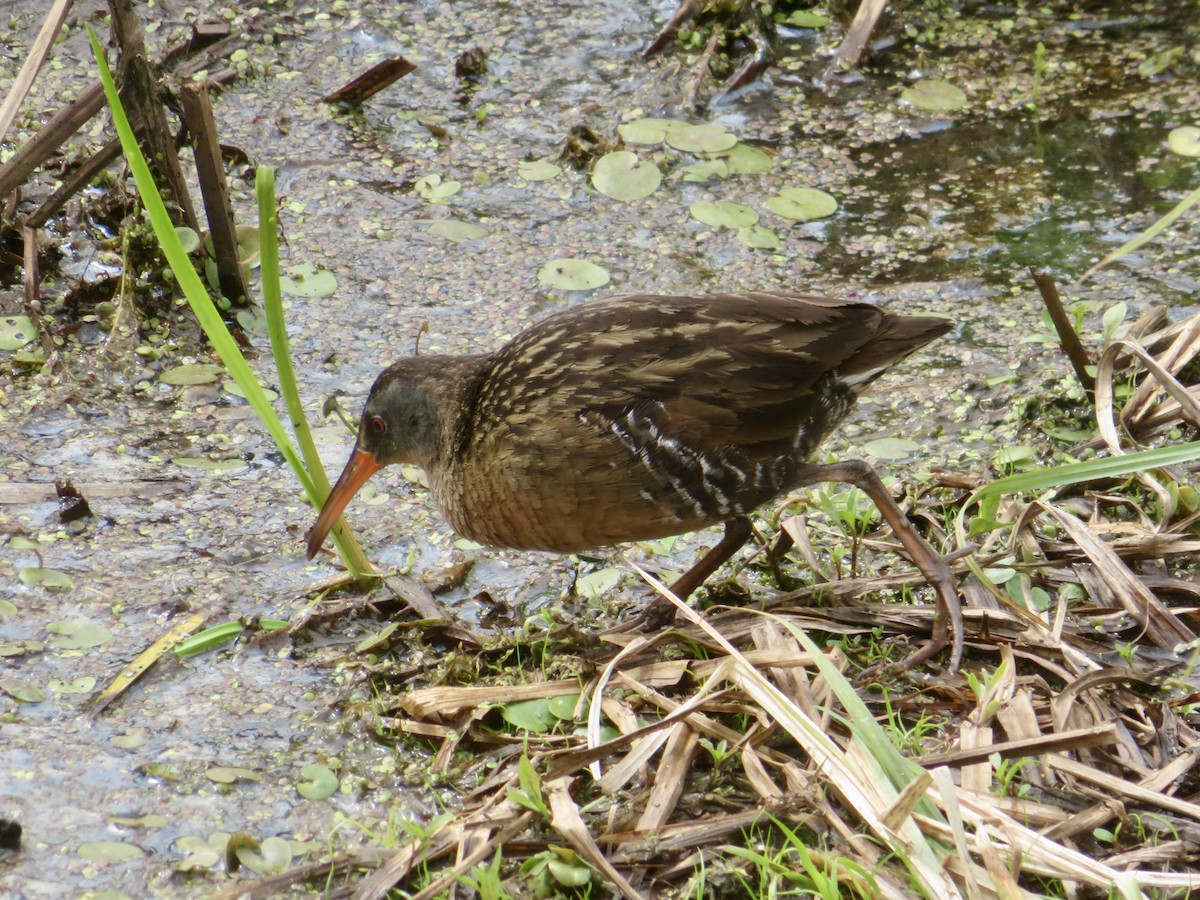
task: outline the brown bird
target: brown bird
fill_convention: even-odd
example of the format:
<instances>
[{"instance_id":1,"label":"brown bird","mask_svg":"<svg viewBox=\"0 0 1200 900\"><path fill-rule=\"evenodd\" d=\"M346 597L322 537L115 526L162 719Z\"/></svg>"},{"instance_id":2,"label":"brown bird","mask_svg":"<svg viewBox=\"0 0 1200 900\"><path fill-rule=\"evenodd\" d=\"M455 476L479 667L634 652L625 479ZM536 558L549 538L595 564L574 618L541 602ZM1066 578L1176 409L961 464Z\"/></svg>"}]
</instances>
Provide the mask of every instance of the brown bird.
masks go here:
<instances>
[{"instance_id":1,"label":"brown bird","mask_svg":"<svg viewBox=\"0 0 1200 900\"><path fill-rule=\"evenodd\" d=\"M457 533L488 546L569 553L678 534L724 522L725 537L671 587L684 598L744 544L750 533L749 513L788 490L827 480L855 484L873 500L910 556L937 591L937 607L931 641L901 664L912 666L946 647L948 628L953 627L951 670L957 669L962 645L961 613L954 582L946 563L920 538L871 467L857 459L821 466L806 461L824 437L848 414L861 390L894 363L952 328L947 319L894 315L869 304L788 293L763 292L701 296L626 295L592 302L549 316L491 354L467 356L429 355L404 359L383 370L366 401L355 449L308 536L307 555L313 558L350 499L372 474L388 464L411 463L425 469L437 506Z\"/></svg>"}]
</instances>

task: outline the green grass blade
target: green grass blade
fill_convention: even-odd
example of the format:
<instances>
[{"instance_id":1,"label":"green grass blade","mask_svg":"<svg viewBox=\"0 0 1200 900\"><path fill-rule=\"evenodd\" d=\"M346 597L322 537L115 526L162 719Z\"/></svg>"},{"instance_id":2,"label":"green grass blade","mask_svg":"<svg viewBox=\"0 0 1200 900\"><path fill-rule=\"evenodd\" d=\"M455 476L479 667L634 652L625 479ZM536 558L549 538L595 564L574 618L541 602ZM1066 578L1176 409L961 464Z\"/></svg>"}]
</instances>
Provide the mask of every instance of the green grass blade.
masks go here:
<instances>
[{"instance_id":1,"label":"green grass blade","mask_svg":"<svg viewBox=\"0 0 1200 900\"><path fill-rule=\"evenodd\" d=\"M312 482L284 428L244 357L231 336L178 237L123 109L102 48L95 35L89 28L89 33L106 95L123 150L159 243L189 304L227 370L241 389L308 493L313 494Z\"/></svg>"},{"instance_id":2,"label":"green grass blade","mask_svg":"<svg viewBox=\"0 0 1200 900\"><path fill-rule=\"evenodd\" d=\"M268 332L281 392L295 436L313 484L308 496L315 507L321 507L330 493L330 484L312 436L299 392L292 363L283 307L278 244L278 226L274 187L274 170L264 166L257 169L256 188L259 218L260 265L263 304L268 326ZM373 569L344 520L340 519L330 533L335 545L348 570L356 577L371 573Z\"/></svg>"},{"instance_id":3,"label":"green grass blade","mask_svg":"<svg viewBox=\"0 0 1200 900\"><path fill-rule=\"evenodd\" d=\"M1156 237L1170 226L1193 206L1200 202L1200 188L1197 188L1167 213L1139 235L1121 246L1092 266L1081 277L1080 282L1118 259L1136 250Z\"/></svg>"},{"instance_id":4,"label":"green grass blade","mask_svg":"<svg viewBox=\"0 0 1200 900\"><path fill-rule=\"evenodd\" d=\"M1117 477L1164 466L1185 464L1200 459L1200 441L1187 443L1077 463L1073 463L1005 477L992 482L974 493L964 508L993 494L1038 491L1097 479Z\"/></svg>"},{"instance_id":5,"label":"green grass blade","mask_svg":"<svg viewBox=\"0 0 1200 900\"><path fill-rule=\"evenodd\" d=\"M314 452L314 472L320 472L323 490L318 489L255 375L234 340L194 267L174 228L123 108L102 47L89 25L88 31L102 83L124 154L157 239L183 293L207 337L230 375L240 388L310 499L317 506L329 493L328 481ZM343 523L339 523L333 535L338 550L351 573L357 577L371 573L372 569ZM268 227L260 228L260 240L273 245L275 290L278 298L278 258L273 205ZM293 373L288 359L285 378L281 370L281 381L289 381L294 401L300 409ZM303 430L310 444L311 439L305 423ZM285 337L283 345L285 356L287 346ZM281 300L277 308L282 316Z\"/></svg>"}]
</instances>

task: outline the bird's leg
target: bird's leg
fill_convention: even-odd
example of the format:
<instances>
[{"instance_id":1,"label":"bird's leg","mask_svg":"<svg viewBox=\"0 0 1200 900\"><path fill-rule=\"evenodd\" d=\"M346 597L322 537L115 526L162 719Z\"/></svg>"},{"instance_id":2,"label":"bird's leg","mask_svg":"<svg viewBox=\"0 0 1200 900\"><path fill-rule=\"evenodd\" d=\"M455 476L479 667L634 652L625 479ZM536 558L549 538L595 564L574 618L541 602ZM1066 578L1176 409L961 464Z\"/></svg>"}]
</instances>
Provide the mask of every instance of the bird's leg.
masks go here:
<instances>
[{"instance_id":1,"label":"bird's leg","mask_svg":"<svg viewBox=\"0 0 1200 900\"><path fill-rule=\"evenodd\" d=\"M686 600L689 595L702 585L704 581L744 545L754 531L749 517L739 516L726 522L723 538L686 572L670 586L669 590L681 600ZM653 629L667 625L674 620L676 608L670 601L663 597L656 596L641 614L627 622L605 631L604 634L628 632L644 627Z\"/></svg>"},{"instance_id":2,"label":"bird's leg","mask_svg":"<svg viewBox=\"0 0 1200 900\"><path fill-rule=\"evenodd\" d=\"M863 490L874 503L916 566L935 589L937 600L930 639L924 646L900 662L889 664L885 667L896 670L910 668L926 661L951 644L950 673L956 672L960 666L964 637L961 606L953 576L945 560L917 534L911 522L899 507L873 468L863 460L847 460L827 465L811 465L803 467L800 472L801 485L823 482L835 482L851 484Z\"/></svg>"},{"instance_id":3,"label":"bird's leg","mask_svg":"<svg viewBox=\"0 0 1200 900\"><path fill-rule=\"evenodd\" d=\"M670 591L683 601L702 584L714 572L745 544L753 532L753 528L749 518L745 515L726 521L724 534L718 544L705 553L703 557L670 586Z\"/></svg>"}]
</instances>

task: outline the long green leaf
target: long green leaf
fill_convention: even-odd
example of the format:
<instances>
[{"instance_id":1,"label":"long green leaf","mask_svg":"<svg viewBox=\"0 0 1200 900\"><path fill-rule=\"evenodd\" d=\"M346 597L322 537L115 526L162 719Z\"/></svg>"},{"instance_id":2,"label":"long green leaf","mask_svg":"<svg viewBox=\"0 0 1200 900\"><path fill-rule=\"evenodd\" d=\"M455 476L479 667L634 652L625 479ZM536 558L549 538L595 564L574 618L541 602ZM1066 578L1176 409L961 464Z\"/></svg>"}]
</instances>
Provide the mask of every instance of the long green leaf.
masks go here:
<instances>
[{"instance_id":1,"label":"long green leaf","mask_svg":"<svg viewBox=\"0 0 1200 900\"><path fill-rule=\"evenodd\" d=\"M256 191L259 213L260 267L264 309L268 325L268 332L279 383L291 424L316 492L309 495L315 507L322 507L330 492L330 484L308 425L292 364L283 306L278 245L278 227L274 188L274 171L271 167L259 166L256 177ZM373 572L373 568L346 524L344 518L339 518L330 534L346 567L356 578Z\"/></svg>"},{"instance_id":2,"label":"long green leaf","mask_svg":"<svg viewBox=\"0 0 1200 900\"><path fill-rule=\"evenodd\" d=\"M1122 245L1092 266L1081 276L1080 282L1114 261L1138 249L1164 231L1193 206L1200 202L1200 187L1187 196L1168 212L1136 237Z\"/></svg>"},{"instance_id":3,"label":"long green leaf","mask_svg":"<svg viewBox=\"0 0 1200 900\"><path fill-rule=\"evenodd\" d=\"M242 391L314 505L319 505L329 493L328 481L318 463L314 470L320 470L325 489L319 490L300 458L283 424L226 326L194 267L175 230L123 108L102 47L93 30L87 26L102 83L121 145L157 239L182 291L206 335L231 376ZM371 567L344 526L340 523L332 536L347 567L355 577L370 573ZM268 229L260 229L260 238L264 239ZM274 217L269 220L274 229Z\"/></svg>"},{"instance_id":4,"label":"long green leaf","mask_svg":"<svg viewBox=\"0 0 1200 900\"><path fill-rule=\"evenodd\" d=\"M1200 441L1187 443L1077 463L1073 463L1005 477L994 481L975 492L963 508L994 494L1038 491L1097 479L1118 477L1140 471L1172 465L1180 465L1200 459Z\"/></svg>"}]
</instances>

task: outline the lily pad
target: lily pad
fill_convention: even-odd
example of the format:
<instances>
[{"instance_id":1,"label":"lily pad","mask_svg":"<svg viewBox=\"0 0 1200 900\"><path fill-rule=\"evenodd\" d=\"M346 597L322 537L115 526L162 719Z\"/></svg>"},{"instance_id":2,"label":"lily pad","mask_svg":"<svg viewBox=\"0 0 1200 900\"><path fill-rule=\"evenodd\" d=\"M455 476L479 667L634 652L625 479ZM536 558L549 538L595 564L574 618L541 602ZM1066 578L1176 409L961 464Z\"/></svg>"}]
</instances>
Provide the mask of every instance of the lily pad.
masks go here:
<instances>
[{"instance_id":1,"label":"lily pad","mask_svg":"<svg viewBox=\"0 0 1200 900\"><path fill-rule=\"evenodd\" d=\"M547 707L549 712L558 719L564 721L574 721L576 708L580 699L580 694L567 694L550 698Z\"/></svg>"},{"instance_id":2,"label":"lily pad","mask_svg":"<svg viewBox=\"0 0 1200 900\"><path fill-rule=\"evenodd\" d=\"M262 308L253 305L244 309L237 310L236 321L247 333L262 337L267 337L269 333L269 327L265 312Z\"/></svg>"},{"instance_id":3,"label":"lily pad","mask_svg":"<svg viewBox=\"0 0 1200 900\"><path fill-rule=\"evenodd\" d=\"M489 230L477 224L451 218L436 221L429 227L429 232L456 243L464 243L484 237L490 234Z\"/></svg>"},{"instance_id":4,"label":"lily pad","mask_svg":"<svg viewBox=\"0 0 1200 900\"><path fill-rule=\"evenodd\" d=\"M337 290L337 279L329 270L310 264L303 264L288 269L281 279L281 290L292 296L311 298L329 296Z\"/></svg>"},{"instance_id":5,"label":"lily pad","mask_svg":"<svg viewBox=\"0 0 1200 900\"><path fill-rule=\"evenodd\" d=\"M547 731L557 722L557 718L549 710L549 701L546 697L531 700L514 702L501 707L501 712L504 719L515 728L536 733L543 733Z\"/></svg>"},{"instance_id":6,"label":"lily pad","mask_svg":"<svg viewBox=\"0 0 1200 900\"><path fill-rule=\"evenodd\" d=\"M0 640L0 658L24 656L24 655L43 652L45 647L44 642L30 639L22 640L12 639L14 640Z\"/></svg>"},{"instance_id":7,"label":"lily pad","mask_svg":"<svg viewBox=\"0 0 1200 900\"><path fill-rule=\"evenodd\" d=\"M797 28L816 29L825 28L829 22L829 17L816 13L797 10L790 13L785 17L776 20L781 24Z\"/></svg>"},{"instance_id":8,"label":"lily pad","mask_svg":"<svg viewBox=\"0 0 1200 900\"><path fill-rule=\"evenodd\" d=\"M299 794L307 799L315 801L322 801L327 799L335 793L338 787L338 779L335 773L326 766L318 764L310 764L303 767L300 774L306 780L295 785Z\"/></svg>"},{"instance_id":9,"label":"lily pad","mask_svg":"<svg viewBox=\"0 0 1200 900\"><path fill-rule=\"evenodd\" d=\"M239 847L236 851L238 860L249 869L259 875L269 875L281 873L291 865L293 854L290 844L281 837L269 837L262 841L258 852L248 847Z\"/></svg>"},{"instance_id":10,"label":"lily pad","mask_svg":"<svg viewBox=\"0 0 1200 900\"><path fill-rule=\"evenodd\" d=\"M235 234L238 250L238 259L241 264L252 266L258 262L261 240L258 226L251 224L238 224L235 229Z\"/></svg>"},{"instance_id":11,"label":"lily pad","mask_svg":"<svg viewBox=\"0 0 1200 900\"><path fill-rule=\"evenodd\" d=\"M759 219L759 213L748 206L730 201L695 201L688 209L693 218L713 227L743 228L755 225Z\"/></svg>"},{"instance_id":12,"label":"lily pad","mask_svg":"<svg viewBox=\"0 0 1200 900\"><path fill-rule=\"evenodd\" d=\"M122 842L108 841L96 841L81 844L78 850L78 854L81 858L95 863L114 864L145 857L144 851L134 845Z\"/></svg>"},{"instance_id":13,"label":"lily pad","mask_svg":"<svg viewBox=\"0 0 1200 900\"><path fill-rule=\"evenodd\" d=\"M882 460L897 460L906 459L920 449L918 444L910 439L902 438L881 438L867 442L864 448L870 455Z\"/></svg>"},{"instance_id":14,"label":"lily pad","mask_svg":"<svg viewBox=\"0 0 1200 900\"><path fill-rule=\"evenodd\" d=\"M452 196L458 193L461 189L461 183L454 180L443 180L439 174L429 174L417 180L414 187L419 196L432 203L443 204Z\"/></svg>"},{"instance_id":15,"label":"lily pad","mask_svg":"<svg viewBox=\"0 0 1200 900\"><path fill-rule=\"evenodd\" d=\"M747 227L739 228L737 233L739 241L747 246L758 249L777 249L781 243L777 233L773 230L764 226L756 224Z\"/></svg>"},{"instance_id":16,"label":"lily pad","mask_svg":"<svg viewBox=\"0 0 1200 900\"><path fill-rule=\"evenodd\" d=\"M901 96L903 100L913 106L926 111L940 113L957 111L965 106L967 101L966 94L959 88L947 82L935 79L922 79L903 92Z\"/></svg>"},{"instance_id":17,"label":"lily pad","mask_svg":"<svg viewBox=\"0 0 1200 900\"><path fill-rule=\"evenodd\" d=\"M124 734L114 736L110 742L116 747L123 749L135 749L144 745L147 741L149 737L149 733L145 728L139 727L129 728Z\"/></svg>"},{"instance_id":18,"label":"lily pad","mask_svg":"<svg viewBox=\"0 0 1200 900\"><path fill-rule=\"evenodd\" d=\"M640 160L634 152L622 150L606 154L596 161L591 176L593 186L602 194L618 201L629 202L649 196L660 186L662 177L657 167L651 163Z\"/></svg>"},{"instance_id":19,"label":"lily pad","mask_svg":"<svg viewBox=\"0 0 1200 900\"><path fill-rule=\"evenodd\" d=\"M205 777L214 782L221 784L232 784L240 780L259 782L262 780L261 776L252 770L242 767L228 767L214 766L205 771Z\"/></svg>"},{"instance_id":20,"label":"lily pad","mask_svg":"<svg viewBox=\"0 0 1200 900\"><path fill-rule=\"evenodd\" d=\"M64 572L55 569L35 567L29 567L20 569L18 576L22 583L31 586L39 586L54 590L70 590L73 586L72 578Z\"/></svg>"},{"instance_id":21,"label":"lily pad","mask_svg":"<svg viewBox=\"0 0 1200 900\"><path fill-rule=\"evenodd\" d=\"M176 234L186 253L191 254L199 249L202 242L199 234L193 229L187 226L176 226L175 229Z\"/></svg>"},{"instance_id":22,"label":"lily pad","mask_svg":"<svg viewBox=\"0 0 1200 900\"><path fill-rule=\"evenodd\" d=\"M591 572L579 578L576 584L576 589L579 595L586 598L597 598L607 593L617 586L623 574L619 568L611 567Z\"/></svg>"},{"instance_id":23,"label":"lily pad","mask_svg":"<svg viewBox=\"0 0 1200 900\"><path fill-rule=\"evenodd\" d=\"M1155 54L1142 61L1138 67L1138 74L1142 77L1147 79L1152 78L1172 68L1176 62L1184 56L1186 49L1182 46L1176 46Z\"/></svg>"},{"instance_id":24,"label":"lily pad","mask_svg":"<svg viewBox=\"0 0 1200 900\"><path fill-rule=\"evenodd\" d=\"M19 350L36 338L36 331L30 318L25 316L0 316L0 350L9 351Z\"/></svg>"},{"instance_id":25,"label":"lily pad","mask_svg":"<svg viewBox=\"0 0 1200 900\"><path fill-rule=\"evenodd\" d=\"M552 179L561 173L561 167L545 159L530 161L523 161L518 164L518 172L521 178L530 182L538 182Z\"/></svg>"},{"instance_id":26,"label":"lily pad","mask_svg":"<svg viewBox=\"0 0 1200 900\"><path fill-rule=\"evenodd\" d=\"M45 701L48 695L39 687L33 683L9 677L0 676L0 690L19 702L37 703Z\"/></svg>"},{"instance_id":27,"label":"lily pad","mask_svg":"<svg viewBox=\"0 0 1200 900\"><path fill-rule=\"evenodd\" d=\"M675 174L686 182L702 183L715 179L722 179L728 176L730 171L728 164L723 159L707 159L676 169Z\"/></svg>"},{"instance_id":28,"label":"lily pad","mask_svg":"<svg viewBox=\"0 0 1200 900\"><path fill-rule=\"evenodd\" d=\"M831 195L818 189L810 188L784 188L778 195L768 199L765 204L770 211L783 218L798 221L808 221L832 216L837 211L838 201Z\"/></svg>"},{"instance_id":29,"label":"lily pad","mask_svg":"<svg viewBox=\"0 0 1200 900\"><path fill-rule=\"evenodd\" d=\"M617 130L619 135L626 143L646 145L656 145L663 142L668 130L664 120L647 118L631 121L618 126Z\"/></svg>"},{"instance_id":30,"label":"lily pad","mask_svg":"<svg viewBox=\"0 0 1200 900\"><path fill-rule=\"evenodd\" d=\"M539 271L537 277L539 283L560 290L592 290L603 286L609 282L611 276L605 269L585 260L569 258L559 258L546 263Z\"/></svg>"},{"instance_id":31,"label":"lily pad","mask_svg":"<svg viewBox=\"0 0 1200 900\"><path fill-rule=\"evenodd\" d=\"M712 153L732 149L737 143L737 137L726 130L725 126L713 124L691 126L670 131L665 135L665 142L673 148L690 153Z\"/></svg>"},{"instance_id":32,"label":"lily pad","mask_svg":"<svg viewBox=\"0 0 1200 900\"><path fill-rule=\"evenodd\" d=\"M96 687L97 679L92 676L85 676L70 681L54 679L49 682L48 687L54 692L67 694L88 694Z\"/></svg>"},{"instance_id":33,"label":"lily pad","mask_svg":"<svg viewBox=\"0 0 1200 900\"><path fill-rule=\"evenodd\" d=\"M217 832L207 839L196 835L185 835L175 842L174 847L176 851L189 854L185 859L175 865L176 870L186 872L212 868L222 859L229 837L229 833Z\"/></svg>"},{"instance_id":34,"label":"lily pad","mask_svg":"<svg viewBox=\"0 0 1200 900\"><path fill-rule=\"evenodd\" d=\"M106 627L98 623L84 619L71 619L49 623L45 628L54 636L50 638L51 643L62 649L87 649L103 645L112 639L112 632Z\"/></svg>"},{"instance_id":35,"label":"lily pad","mask_svg":"<svg viewBox=\"0 0 1200 900\"><path fill-rule=\"evenodd\" d=\"M1200 127L1192 126L1182 126L1172 130L1168 136L1168 145L1172 152L1185 157L1195 157L1200 156Z\"/></svg>"},{"instance_id":36,"label":"lily pad","mask_svg":"<svg viewBox=\"0 0 1200 900\"><path fill-rule=\"evenodd\" d=\"M725 161L730 172L734 174L760 174L770 171L774 164L773 156L761 149L739 142L727 151L722 152L718 157Z\"/></svg>"},{"instance_id":37,"label":"lily pad","mask_svg":"<svg viewBox=\"0 0 1200 900\"><path fill-rule=\"evenodd\" d=\"M11 601L0 599L0 622L7 618L14 616L18 613L18 608Z\"/></svg>"},{"instance_id":38,"label":"lily pad","mask_svg":"<svg viewBox=\"0 0 1200 900\"><path fill-rule=\"evenodd\" d=\"M187 364L174 367L165 371L160 374L160 381L173 385L198 385L216 383L222 371L222 367L215 364Z\"/></svg>"}]
</instances>

